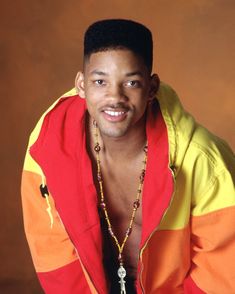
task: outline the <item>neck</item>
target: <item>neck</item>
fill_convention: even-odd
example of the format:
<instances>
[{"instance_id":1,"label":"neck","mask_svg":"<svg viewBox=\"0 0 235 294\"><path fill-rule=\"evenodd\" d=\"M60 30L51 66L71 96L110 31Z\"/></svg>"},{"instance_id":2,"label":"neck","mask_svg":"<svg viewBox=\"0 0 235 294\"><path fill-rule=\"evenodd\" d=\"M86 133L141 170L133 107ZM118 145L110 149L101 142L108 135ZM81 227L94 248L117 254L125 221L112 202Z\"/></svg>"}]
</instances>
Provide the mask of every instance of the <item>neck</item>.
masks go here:
<instances>
[{"instance_id":1,"label":"neck","mask_svg":"<svg viewBox=\"0 0 235 294\"><path fill-rule=\"evenodd\" d=\"M106 159L110 161L117 162L124 159L127 160L135 159L140 153L141 155L146 144L146 137L145 116L133 129L132 129L126 134L124 136L116 138L112 137L104 136L106 135L99 134L99 138L101 149L101 153ZM93 123L91 118L89 118L89 126L91 137L92 146L94 145L93 136L94 132L93 127Z\"/></svg>"}]
</instances>

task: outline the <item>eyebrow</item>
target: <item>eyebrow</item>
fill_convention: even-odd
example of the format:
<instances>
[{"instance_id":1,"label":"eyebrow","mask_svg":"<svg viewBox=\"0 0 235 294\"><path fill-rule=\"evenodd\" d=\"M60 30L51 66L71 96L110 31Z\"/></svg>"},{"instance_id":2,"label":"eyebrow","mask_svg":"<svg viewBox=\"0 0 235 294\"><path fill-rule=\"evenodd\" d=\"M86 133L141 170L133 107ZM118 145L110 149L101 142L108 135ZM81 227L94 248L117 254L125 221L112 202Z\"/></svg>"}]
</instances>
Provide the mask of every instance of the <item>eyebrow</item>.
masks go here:
<instances>
[{"instance_id":1,"label":"eyebrow","mask_svg":"<svg viewBox=\"0 0 235 294\"><path fill-rule=\"evenodd\" d=\"M102 76L107 76L108 74L102 71L96 70L95 70L91 72L92 76L94 74Z\"/></svg>"},{"instance_id":2,"label":"eyebrow","mask_svg":"<svg viewBox=\"0 0 235 294\"><path fill-rule=\"evenodd\" d=\"M134 76L138 75L139 76L143 77L143 73L140 71L136 71L132 72L126 74L127 77Z\"/></svg>"},{"instance_id":3,"label":"eyebrow","mask_svg":"<svg viewBox=\"0 0 235 294\"><path fill-rule=\"evenodd\" d=\"M130 72L126 74L126 77L136 76L137 75L143 77L143 73L140 71L132 71L134 72ZM95 70L91 72L92 75L107 76L108 76L108 73L102 71L96 70Z\"/></svg>"}]
</instances>

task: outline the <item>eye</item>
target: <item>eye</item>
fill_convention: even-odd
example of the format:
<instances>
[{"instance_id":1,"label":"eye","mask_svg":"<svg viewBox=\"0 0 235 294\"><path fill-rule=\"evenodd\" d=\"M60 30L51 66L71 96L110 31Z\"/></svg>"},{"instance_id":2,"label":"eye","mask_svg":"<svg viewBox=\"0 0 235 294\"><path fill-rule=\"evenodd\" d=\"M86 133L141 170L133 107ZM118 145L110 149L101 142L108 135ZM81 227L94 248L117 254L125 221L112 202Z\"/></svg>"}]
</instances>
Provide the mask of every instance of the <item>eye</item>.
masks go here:
<instances>
[{"instance_id":1,"label":"eye","mask_svg":"<svg viewBox=\"0 0 235 294\"><path fill-rule=\"evenodd\" d=\"M141 85L140 81L136 80L130 80L132 81L128 81L124 84L128 87L135 88L142 86Z\"/></svg>"},{"instance_id":2,"label":"eye","mask_svg":"<svg viewBox=\"0 0 235 294\"><path fill-rule=\"evenodd\" d=\"M99 86L105 85L105 81L101 79L97 80L95 80L94 83Z\"/></svg>"}]
</instances>

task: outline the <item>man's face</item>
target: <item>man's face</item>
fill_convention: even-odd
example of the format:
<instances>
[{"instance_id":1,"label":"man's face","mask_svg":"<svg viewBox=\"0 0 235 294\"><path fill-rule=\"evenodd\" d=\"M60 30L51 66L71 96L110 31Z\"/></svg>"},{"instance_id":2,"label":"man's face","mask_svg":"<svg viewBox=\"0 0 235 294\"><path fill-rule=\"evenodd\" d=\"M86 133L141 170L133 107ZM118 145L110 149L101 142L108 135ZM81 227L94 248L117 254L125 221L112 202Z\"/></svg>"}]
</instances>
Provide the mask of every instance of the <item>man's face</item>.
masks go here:
<instances>
[{"instance_id":1,"label":"man's face","mask_svg":"<svg viewBox=\"0 0 235 294\"><path fill-rule=\"evenodd\" d=\"M126 135L131 131L141 126L145 123L144 116L147 104L150 98L151 78L145 65L141 58L134 54L132 51L118 49L120 50L110 50L102 52L94 53L90 56L89 60L85 60L83 80L84 78L84 92L88 111L91 117L96 121L102 135L117 138Z\"/></svg>"}]
</instances>

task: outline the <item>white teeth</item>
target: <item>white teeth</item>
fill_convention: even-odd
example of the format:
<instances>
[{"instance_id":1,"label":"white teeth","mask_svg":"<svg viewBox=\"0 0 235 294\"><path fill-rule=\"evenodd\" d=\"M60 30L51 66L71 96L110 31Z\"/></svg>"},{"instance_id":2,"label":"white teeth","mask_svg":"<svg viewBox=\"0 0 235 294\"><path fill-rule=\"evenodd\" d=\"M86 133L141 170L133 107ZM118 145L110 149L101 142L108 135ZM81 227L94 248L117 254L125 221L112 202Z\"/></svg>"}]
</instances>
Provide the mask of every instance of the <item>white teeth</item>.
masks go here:
<instances>
[{"instance_id":1,"label":"white teeth","mask_svg":"<svg viewBox=\"0 0 235 294\"><path fill-rule=\"evenodd\" d=\"M111 111L105 110L104 112L109 115L112 116L119 116L124 114L125 112L118 111L120 112L116 111Z\"/></svg>"}]
</instances>

